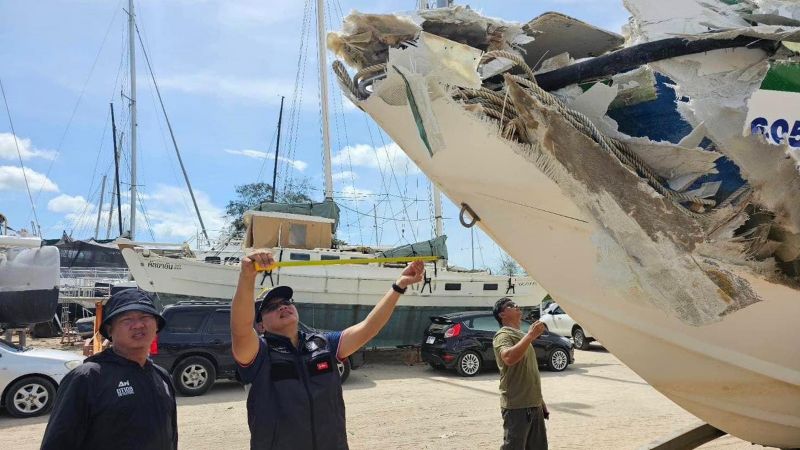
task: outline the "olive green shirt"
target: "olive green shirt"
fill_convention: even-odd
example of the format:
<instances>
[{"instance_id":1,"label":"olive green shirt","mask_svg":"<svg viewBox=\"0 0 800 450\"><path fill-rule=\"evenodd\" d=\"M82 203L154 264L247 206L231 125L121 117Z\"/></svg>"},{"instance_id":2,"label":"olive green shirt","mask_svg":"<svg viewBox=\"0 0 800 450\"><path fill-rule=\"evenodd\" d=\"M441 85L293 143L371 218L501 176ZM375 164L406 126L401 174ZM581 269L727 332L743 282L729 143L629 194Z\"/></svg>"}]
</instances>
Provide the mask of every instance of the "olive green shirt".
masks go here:
<instances>
[{"instance_id":1,"label":"olive green shirt","mask_svg":"<svg viewBox=\"0 0 800 450\"><path fill-rule=\"evenodd\" d=\"M515 409L541 406L543 402L540 377L536 356L532 345L528 347L522 359L512 366L505 366L500 355L502 351L517 344L525 335L521 330L504 326L494 335L493 344L495 357L500 373L500 381L501 407L507 409Z\"/></svg>"}]
</instances>

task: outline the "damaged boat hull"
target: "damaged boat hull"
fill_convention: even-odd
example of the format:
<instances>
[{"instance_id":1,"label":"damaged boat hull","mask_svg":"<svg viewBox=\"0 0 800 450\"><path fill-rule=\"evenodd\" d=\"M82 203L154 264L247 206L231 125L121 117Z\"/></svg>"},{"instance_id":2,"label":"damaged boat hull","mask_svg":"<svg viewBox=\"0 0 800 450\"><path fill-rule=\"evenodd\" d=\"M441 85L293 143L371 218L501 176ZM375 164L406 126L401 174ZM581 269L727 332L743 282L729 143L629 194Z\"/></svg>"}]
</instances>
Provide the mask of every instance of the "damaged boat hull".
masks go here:
<instances>
[{"instance_id":1,"label":"damaged boat hull","mask_svg":"<svg viewBox=\"0 0 800 450\"><path fill-rule=\"evenodd\" d=\"M706 302L712 311L718 298L697 298L691 308L659 306L642 278L643 262L629 257L629 253L609 236L609 232L555 182L550 163L539 152L500 137L495 123L464 110L463 106L444 96L431 100L430 109L437 123L440 148L433 153L420 137L419 125L407 104L390 105L378 95L372 95L357 105L373 117L410 157L456 204L467 204L479 218L478 225L517 260L578 322L586 324L605 346L655 388L688 411L724 431L751 442L782 447L800 447L800 362L795 345L800 339L800 330L794 323L800 315L800 303L797 289L753 275L748 269L727 265L724 270L731 278L747 284L756 298L752 303L723 315L707 314L699 318L690 310Z\"/></svg>"}]
</instances>

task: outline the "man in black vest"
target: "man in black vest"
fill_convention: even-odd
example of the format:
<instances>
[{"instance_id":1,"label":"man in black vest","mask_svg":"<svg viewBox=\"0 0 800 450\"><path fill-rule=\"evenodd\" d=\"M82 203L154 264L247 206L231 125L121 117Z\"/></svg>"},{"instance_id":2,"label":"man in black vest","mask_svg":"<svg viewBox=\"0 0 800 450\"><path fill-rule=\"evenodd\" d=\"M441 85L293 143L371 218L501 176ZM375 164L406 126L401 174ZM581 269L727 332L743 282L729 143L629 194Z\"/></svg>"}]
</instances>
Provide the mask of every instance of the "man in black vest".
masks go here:
<instances>
[{"instance_id":1,"label":"man in black vest","mask_svg":"<svg viewBox=\"0 0 800 450\"><path fill-rule=\"evenodd\" d=\"M156 310L150 295L137 289L126 289L114 294L104 308L105 314L100 329L101 334L112 342L112 347L88 358L79 366L66 375L58 391L41 446L41 450L99 450L104 449L127 450L177 450L177 430L175 393L168 373L162 368L153 364L149 358L150 345L165 324L165 320Z\"/></svg>"},{"instance_id":2,"label":"man in black vest","mask_svg":"<svg viewBox=\"0 0 800 450\"><path fill-rule=\"evenodd\" d=\"M298 330L298 312L293 304L292 289L286 286L279 286L269 291L261 303L258 311L264 331L264 338L260 339L253 328L254 316L254 287L256 276L255 263L266 268L274 262L270 252L258 251L243 259L237 289L231 307L232 353L239 366L239 375L242 381L251 384L247 399L248 421L251 434L251 449L336 450L348 448L341 383L336 365L337 360L343 360L363 346L386 325L400 296L409 285L421 282L425 265L420 260L410 264L364 320L340 332L305 333Z\"/></svg>"}]
</instances>

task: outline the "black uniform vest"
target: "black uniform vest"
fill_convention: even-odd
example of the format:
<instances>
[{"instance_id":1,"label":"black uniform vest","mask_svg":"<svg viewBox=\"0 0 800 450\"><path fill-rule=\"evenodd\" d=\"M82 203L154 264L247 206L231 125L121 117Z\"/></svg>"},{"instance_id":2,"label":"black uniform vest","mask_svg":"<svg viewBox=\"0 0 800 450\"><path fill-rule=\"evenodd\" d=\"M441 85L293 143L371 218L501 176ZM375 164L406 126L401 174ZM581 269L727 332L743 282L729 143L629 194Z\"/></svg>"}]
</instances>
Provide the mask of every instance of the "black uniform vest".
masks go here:
<instances>
[{"instance_id":1,"label":"black uniform vest","mask_svg":"<svg viewBox=\"0 0 800 450\"><path fill-rule=\"evenodd\" d=\"M340 379L336 363L336 348L332 348L323 334L307 334L300 331L299 349L294 348L290 340L282 336L265 334L266 349L261 349L265 354L249 392L247 402L252 449L268 449L319 450L348 448L345 421L345 410Z\"/></svg>"}]
</instances>

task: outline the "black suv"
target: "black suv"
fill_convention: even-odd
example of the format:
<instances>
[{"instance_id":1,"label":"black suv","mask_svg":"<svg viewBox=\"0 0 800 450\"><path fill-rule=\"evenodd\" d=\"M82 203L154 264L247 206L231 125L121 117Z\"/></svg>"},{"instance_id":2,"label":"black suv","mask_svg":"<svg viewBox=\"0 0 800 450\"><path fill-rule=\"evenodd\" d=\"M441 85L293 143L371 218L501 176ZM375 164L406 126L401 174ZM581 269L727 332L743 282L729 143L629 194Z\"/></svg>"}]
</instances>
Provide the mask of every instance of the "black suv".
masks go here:
<instances>
[{"instance_id":1,"label":"black suv","mask_svg":"<svg viewBox=\"0 0 800 450\"><path fill-rule=\"evenodd\" d=\"M163 308L162 314L166 320L166 326L158 335L151 348L151 357L154 362L169 371L172 375L176 389L185 396L195 396L202 395L210 389L217 379L237 379L236 364L231 353L230 303L214 301L182 301ZM339 363L339 371L343 382L347 379L351 366L350 357L343 363ZM300 327L306 330L311 329L301 322Z\"/></svg>"},{"instance_id":2,"label":"black suv","mask_svg":"<svg viewBox=\"0 0 800 450\"><path fill-rule=\"evenodd\" d=\"M475 376L485 365L494 363L493 339L495 334L501 327L490 312L470 311L430 317L431 323L425 332L421 348L421 359L435 368L455 369L460 376ZM568 339L549 333L544 333L532 343L538 363L553 371L564 371L574 360L574 350L572 344ZM527 330L531 323L523 320L522 329Z\"/></svg>"}]
</instances>

